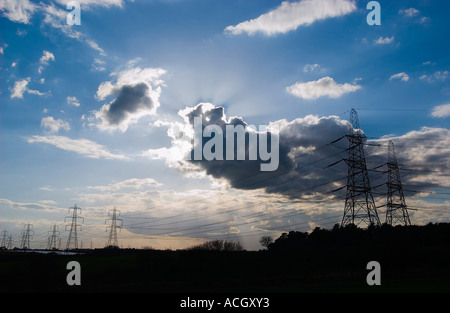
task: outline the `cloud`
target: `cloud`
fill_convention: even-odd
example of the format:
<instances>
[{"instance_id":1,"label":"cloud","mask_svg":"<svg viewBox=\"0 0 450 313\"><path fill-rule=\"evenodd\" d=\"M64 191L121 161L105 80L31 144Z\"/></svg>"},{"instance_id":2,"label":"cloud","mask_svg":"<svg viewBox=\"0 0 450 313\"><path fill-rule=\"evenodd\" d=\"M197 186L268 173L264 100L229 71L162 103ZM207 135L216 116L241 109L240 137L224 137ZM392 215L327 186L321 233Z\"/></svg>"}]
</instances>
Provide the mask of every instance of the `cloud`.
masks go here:
<instances>
[{"instance_id":1,"label":"cloud","mask_svg":"<svg viewBox=\"0 0 450 313\"><path fill-rule=\"evenodd\" d=\"M30 80L30 76L22 80L14 82L14 86L11 91L11 95L10 97L11 99L15 98L19 98L22 99L25 92L36 95L41 96L46 96L50 94L50 91L43 93L37 90L33 90L28 88L28 84Z\"/></svg>"},{"instance_id":2,"label":"cloud","mask_svg":"<svg viewBox=\"0 0 450 313\"><path fill-rule=\"evenodd\" d=\"M314 72L319 70L320 69L320 65L318 64L306 64L303 69L303 72L307 73L308 72Z\"/></svg>"},{"instance_id":3,"label":"cloud","mask_svg":"<svg viewBox=\"0 0 450 313\"><path fill-rule=\"evenodd\" d=\"M394 36L390 37L379 37L375 42L375 44L381 45L380 44L384 45L385 44L389 44L393 42L394 40Z\"/></svg>"},{"instance_id":4,"label":"cloud","mask_svg":"<svg viewBox=\"0 0 450 313\"><path fill-rule=\"evenodd\" d=\"M76 107L79 107L80 105L80 103L78 99L76 98L78 97L72 96L68 96L66 99L67 104L72 105Z\"/></svg>"},{"instance_id":5,"label":"cloud","mask_svg":"<svg viewBox=\"0 0 450 313\"><path fill-rule=\"evenodd\" d=\"M12 92L10 97L13 98L23 98L23 95L25 91L26 93L28 83L29 83L30 78L29 77L22 80L14 82L14 88L13 86Z\"/></svg>"},{"instance_id":6,"label":"cloud","mask_svg":"<svg viewBox=\"0 0 450 313\"><path fill-rule=\"evenodd\" d=\"M37 10L37 6L28 0L2 0L0 3L0 10L3 11L3 15L10 20L14 22L26 24L30 24L30 20L33 13Z\"/></svg>"},{"instance_id":7,"label":"cloud","mask_svg":"<svg viewBox=\"0 0 450 313\"><path fill-rule=\"evenodd\" d=\"M159 187L163 185L152 178L145 178L143 179L133 178L116 183L107 185L108 186L89 186L86 188L90 189L97 190L105 192L106 191L117 191L125 189L133 189L140 190L150 188Z\"/></svg>"},{"instance_id":8,"label":"cloud","mask_svg":"<svg viewBox=\"0 0 450 313\"><path fill-rule=\"evenodd\" d=\"M400 79L401 81L405 81L405 82L409 80L409 76L404 72L400 72L402 73L398 73L393 75L388 79L391 80L396 79Z\"/></svg>"},{"instance_id":9,"label":"cloud","mask_svg":"<svg viewBox=\"0 0 450 313\"><path fill-rule=\"evenodd\" d=\"M388 139L394 142L398 163L400 164L402 175L402 184L410 186L418 186L417 189L430 191L434 188L446 188L450 187L450 182L448 179L448 168L450 168L450 130L445 128L422 127L420 130L412 131L400 136L392 136L371 141L371 143L383 143L386 147ZM372 163L378 164L382 164L381 160L386 159L385 151L384 149L372 154ZM409 195L413 195L417 192L408 192ZM415 190L416 188L410 187L407 190Z\"/></svg>"},{"instance_id":10,"label":"cloud","mask_svg":"<svg viewBox=\"0 0 450 313\"><path fill-rule=\"evenodd\" d=\"M234 26L229 26L224 29L226 33L232 35L238 35L244 33L251 35L260 32L265 35L270 36L295 30L300 26L307 26L319 20L346 15L357 10L354 1L346 0L303 0L298 2L290 2L284 1L280 6L273 10L254 19L242 22Z\"/></svg>"},{"instance_id":11,"label":"cloud","mask_svg":"<svg viewBox=\"0 0 450 313\"><path fill-rule=\"evenodd\" d=\"M40 5L40 9L44 15L43 23L51 26L52 27L61 31L70 38L81 40L82 33L76 30L72 26L67 24L66 18L68 13L68 11L55 6L53 3L45 4L41 2Z\"/></svg>"},{"instance_id":12,"label":"cloud","mask_svg":"<svg viewBox=\"0 0 450 313\"><path fill-rule=\"evenodd\" d=\"M286 88L287 92L299 98L313 100L323 96L326 96L333 99L338 98L348 93L354 92L362 88L360 85L353 85L348 83L342 84L337 84L333 78L327 76L320 79L316 81L312 81L304 83L302 82L298 82Z\"/></svg>"},{"instance_id":13,"label":"cloud","mask_svg":"<svg viewBox=\"0 0 450 313\"><path fill-rule=\"evenodd\" d=\"M55 120L53 117L49 116L47 117L42 118L41 123L41 127L48 129L49 134L50 133L58 133L60 129L67 131L71 130L70 129L70 124L60 119Z\"/></svg>"},{"instance_id":14,"label":"cloud","mask_svg":"<svg viewBox=\"0 0 450 313\"><path fill-rule=\"evenodd\" d=\"M26 139L28 143L43 143L47 144L52 145L60 149L67 151L74 152L87 157L96 159L103 158L107 159L128 160L129 158L123 155L111 153L107 148L99 144L94 142L87 139L71 139L67 137L63 136L57 136L53 135L49 136L36 136L27 137Z\"/></svg>"},{"instance_id":15,"label":"cloud","mask_svg":"<svg viewBox=\"0 0 450 313\"><path fill-rule=\"evenodd\" d=\"M407 18L419 17L420 13L421 13L418 9L414 8L410 7L412 8L399 10L399 15L401 15ZM423 16L418 19L418 20L416 19L414 20L420 24L424 24L429 22L430 20L430 18Z\"/></svg>"},{"instance_id":16,"label":"cloud","mask_svg":"<svg viewBox=\"0 0 450 313\"><path fill-rule=\"evenodd\" d=\"M441 118L445 118L450 116L450 103L445 104L439 105L434 107L431 114L434 117Z\"/></svg>"},{"instance_id":17,"label":"cloud","mask_svg":"<svg viewBox=\"0 0 450 313\"><path fill-rule=\"evenodd\" d=\"M8 205L11 209L16 210L27 210L31 209L36 210L41 210L45 211L54 212L56 208L52 206L50 206L44 203L29 203L15 202L8 199L2 198L0 198L0 203Z\"/></svg>"},{"instance_id":18,"label":"cloud","mask_svg":"<svg viewBox=\"0 0 450 313\"><path fill-rule=\"evenodd\" d=\"M167 164L184 173L204 172L206 175L218 180L225 180L233 188L249 190L262 188L269 193L277 193L294 197L293 193L294 189L298 190L330 178L329 173L325 173L321 169L327 162L304 167L302 162L311 161L311 156L317 148L349 132L350 123L342 120L335 116L320 118L316 116L309 115L302 119L300 118L290 122L283 120L273 122L268 125L268 129L279 128L279 165L276 170L269 172L262 172L260 168L261 160L249 160L248 143L245 148L246 160L216 160L208 161L204 159L200 160L186 160L184 156L192 154L191 135L185 134L181 131L169 133L172 141L172 147L165 148L161 156L174 157L174 154L169 154L173 147L181 146L180 141L188 144L188 150L178 154L178 160L172 160ZM250 127L241 117L233 117L227 118L224 112L224 108L215 106L209 103L201 103L196 106L180 110L179 114L185 122L185 128L192 129L195 116L201 116L203 126L216 125L223 129L228 125L241 125L245 128ZM328 152L334 154L336 153L336 147L329 147L329 150L323 149L315 158L319 159ZM223 142L226 142L226 131L223 131ZM318 174L311 175L316 169ZM296 196L300 197L304 194L300 193Z\"/></svg>"},{"instance_id":19,"label":"cloud","mask_svg":"<svg viewBox=\"0 0 450 313\"><path fill-rule=\"evenodd\" d=\"M113 6L122 7L124 2L123 0L77 0L77 1L83 9L88 8L91 6L100 6L108 8ZM70 0L57 0L57 2L63 5L66 7L68 2L72 1Z\"/></svg>"},{"instance_id":20,"label":"cloud","mask_svg":"<svg viewBox=\"0 0 450 313\"><path fill-rule=\"evenodd\" d=\"M43 54L39 61L40 65L41 66L37 69L40 75L44 68L45 65L46 67L49 63L49 61L55 61L55 57L54 54L48 51L43 51Z\"/></svg>"},{"instance_id":21,"label":"cloud","mask_svg":"<svg viewBox=\"0 0 450 313\"><path fill-rule=\"evenodd\" d=\"M95 58L94 61L91 66L93 71L104 71L107 69L103 66L106 62L105 61Z\"/></svg>"},{"instance_id":22,"label":"cloud","mask_svg":"<svg viewBox=\"0 0 450 313\"><path fill-rule=\"evenodd\" d=\"M419 78L422 80L428 81L429 82L433 82L438 80L441 81L445 81L449 76L449 72L447 71L436 71L436 72L430 75L423 75Z\"/></svg>"},{"instance_id":23,"label":"cloud","mask_svg":"<svg viewBox=\"0 0 450 313\"><path fill-rule=\"evenodd\" d=\"M259 161L239 160L186 160L186 155L193 153L192 135L185 133L184 129L192 129L194 116L201 116L203 126L216 125L223 129L228 125L249 125L240 117L226 117L224 108L208 103L201 103L196 106L180 110L179 115L185 121L175 127L170 124L168 134L172 142L171 146L150 151L155 158L159 151L159 158L171 158L167 165L178 170L188 177L195 177L195 173L203 173L198 177L209 177L218 182L225 182L229 186L237 190L262 190L268 194L276 194L293 199L301 199L307 201L327 201L327 203L342 202L338 197L345 197L345 187L347 176L347 165L343 160L348 157L348 142L345 136L350 133L351 123L336 116L320 116L309 115L289 121L283 119L269 123L269 127L279 128L279 166L274 172L260 172ZM390 139L395 143L399 165L415 171L407 171L403 178L404 183L411 186L424 185L428 189L449 186L446 172L450 166L450 130L443 128L423 128L417 131L412 131L400 136L392 136L370 141L371 146L365 146L367 161L372 167L385 164L387 160L387 144ZM370 172L373 185L384 184L386 177ZM181 149L175 154L175 147L180 148L182 143L186 143L185 150ZM408 192L408 197L417 193ZM227 135L223 131L224 143ZM340 189L337 193L331 192Z\"/></svg>"},{"instance_id":24,"label":"cloud","mask_svg":"<svg viewBox=\"0 0 450 313\"><path fill-rule=\"evenodd\" d=\"M416 16L420 14L420 11L416 9L411 7L412 8L407 9L399 10L399 14L408 17L412 17Z\"/></svg>"},{"instance_id":25,"label":"cloud","mask_svg":"<svg viewBox=\"0 0 450 313\"><path fill-rule=\"evenodd\" d=\"M99 52L100 55L105 56L106 56L106 54L102 48L100 48L98 44L92 40L88 39L86 39L86 42L90 47Z\"/></svg>"},{"instance_id":26,"label":"cloud","mask_svg":"<svg viewBox=\"0 0 450 313\"><path fill-rule=\"evenodd\" d=\"M160 77L167 72L159 68L141 68L137 67L117 73L111 74L117 78L115 84L110 81L104 82L100 85L95 96L99 100L103 100L110 95L114 95L117 97L109 103L103 105L100 110L94 112L94 116L100 123L92 124L102 130L120 130L124 133L130 125L135 123L142 117L148 115L154 115L160 104L159 99L161 92L161 87L164 83Z\"/></svg>"}]
</instances>

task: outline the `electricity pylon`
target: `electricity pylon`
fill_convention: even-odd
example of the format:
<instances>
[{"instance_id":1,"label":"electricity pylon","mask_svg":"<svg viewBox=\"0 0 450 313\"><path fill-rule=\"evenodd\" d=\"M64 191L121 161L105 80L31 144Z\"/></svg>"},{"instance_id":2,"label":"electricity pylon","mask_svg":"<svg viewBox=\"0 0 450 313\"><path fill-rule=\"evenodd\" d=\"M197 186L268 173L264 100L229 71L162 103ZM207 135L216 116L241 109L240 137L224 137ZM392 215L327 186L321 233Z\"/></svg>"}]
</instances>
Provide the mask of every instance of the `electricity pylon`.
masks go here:
<instances>
[{"instance_id":1,"label":"electricity pylon","mask_svg":"<svg viewBox=\"0 0 450 313\"><path fill-rule=\"evenodd\" d=\"M57 250L57 238L59 237L59 233L61 233L57 230L58 228L56 224L54 224L52 232L52 235L49 236L48 241L47 249L50 250Z\"/></svg>"},{"instance_id":2,"label":"electricity pylon","mask_svg":"<svg viewBox=\"0 0 450 313\"><path fill-rule=\"evenodd\" d=\"M115 209L108 211L108 216L112 216L111 217L106 219L105 222L106 224L106 221L111 220L111 225L107 227L106 231L107 231L109 227L110 231L109 236L106 247L113 247L117 248L119 247L118 243L117 232L117 228L121 229L123 221L117 217L120 216L120 211L116 209L116 207L113 208ZM117 225L117 221L120 221L120 226Z\"/></svg>"},{"instance_id":3,"label":"electricity pylon","mask_svg":"<svg viewBox=\"0 0 450 313\"><path fill-rule=\"evenodd\" d=\"M380 225L380 221L377 212L371 189L366 163L364 149L364 143L367 137L361 133L357 112L352 108L350 115L350 121L352 125L351 134L346 136L349 142L349 158L344 160L348 166L347 191L346 196L344 212L341 225L343 227L349 224L353 224L357 226L362 222L368 225Z\"/></svg>"},{"instance_id":4,"label":"electricity pylon","mask_svg":"<svg viewBox=\"0 0 450 313\"><path fill-rule=\"evenodd\" d=\"M7 249L10 250L12 249L12 235L9 235L8 241L7 244Z\"/></svg>"},{"instance_id":5,"label":"electricity pylon","mask_svg":"<svg viewBox=\"0 0 450 313\"><path fill-rule=\"evenodd\" d=\"M65 222L67 218L71 218L71 220L69 236L67 243L66 248L68 251L72 245L73 249L78 249L78 243L77 230L79 226L81 231L81 226L82 225L78 224L78 219L82 218L84 223L84 219L83 217L79 217L78 214L81 214L81 208L77 207L76 203L75 206L70 208L69 209L69 214L71 209L72 211L72 216L69 216L65 217ZM68 226L70 225L66 225L66 231Z\"/></svg>"},{"instance_id":6,"label":"electricity pylon","mask_svg":"<svg viewBox=\"0 0 450 313\"><path fill-rule=\"evenodd\" d=\"M411 225L410 219L403 192L397 160L394 145L392 141L389 141L388 148L388 160L387 164L388 170L388 178L387 185L388 189L387 198L386 223L393 226L397 224L401 224L407 226Z\"/></svg>"},{"instance_id":7,"label":"electricity pylon","mask_svg":"<svg viewBox=\"0 0 450 313\"><path fill-rule=\"evenodd\" d=\"M22 237L21 242L20 249L27 250L25 249L30 249L30 237L32 237L31 233L34 233L32 224L29 223L23 226L27 228L26 229L22 231Z\"/></svg>"},{"instance_id":8,"label":"electricity pylon","mask_svg":"<svg viewBox=\"0 0 450 313\"><path fill-rule=\"evenodd\" d=\"M1 241L0 248L6 248L7 244L7 231L5 230L4 229L2 239Z\"/></svg>"}]
</instances>

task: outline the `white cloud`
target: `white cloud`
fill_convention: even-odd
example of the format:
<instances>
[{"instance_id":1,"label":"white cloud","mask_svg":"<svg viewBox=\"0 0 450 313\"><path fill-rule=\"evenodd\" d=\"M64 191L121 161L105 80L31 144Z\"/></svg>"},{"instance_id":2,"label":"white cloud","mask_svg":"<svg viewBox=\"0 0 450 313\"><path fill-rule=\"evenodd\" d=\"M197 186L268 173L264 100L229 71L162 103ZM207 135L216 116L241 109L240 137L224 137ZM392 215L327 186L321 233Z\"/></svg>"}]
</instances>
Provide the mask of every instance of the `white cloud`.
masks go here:
<instances>
[{"instance_id":1,"label":"white cloud","mask_svg":"<svg viewBox=\"0 0 450 313\"><path fill-rule=\"evenodd\" d=\"M117 183L106 185L108 186L88 186L87 188L101 191L105 192L106 191L116 191L124 189L133 189L140 190L145 189L151 187L158 187L162 186L162 184L151 178L137 179L139 178L134 178L126 180Z\"/></svg>"},{"instance_id":2,"label":"white cloud","mask_svg":"<svg viewBox=\"0 0 450 313\"><path fill-rule=\"evenodd\" d=\"M160 68L144 68L136 67L113 74L111 75L117 78L115 82L107 81L102 83L98 88L96 95L97 100L103 100L109 96L114 95L117 97L109 103L103 105L99 110L94 112L94 117L101 122L90 124L102 130L120 130L124 133L131 124L135 123L142 117L148 115L154 115L160 104L159 99L164 82L160 77L167 72Z\"/></svg>"},{"instance_id":3,"label":"white cloud","mask_svg":"<svg viewBox=\"0 0 450 313\"><path fill-rule=\"evenodd\" d=\"M100 55L105 56L106 56L106 54L102 48L100 48L98 44L92 40L88 39L86 39L86 42L90 47L99 52Z\"/></svg>"},{"instance_id":4,"label":"white cloud","mask_svg":"<svg viewBox=\"0 0 450 313\"><path fill-rule=\"evenodd\" d=\"M40 3L40 8L44 14L44 18L43 23L47 24L54 28L61 30L68 37L80 40L82 36L80 32L75 30L75 28L67 24L66 18L68 13L69 12L56 6L53 4L49 4Z\"/></svg>"},{"instance_id":5,"label":"white cloud","mask_svg":"<svg viewBox=\"0 0 450 313\"><path fill-rule=\"evenodd\" d=\"M431 114L433 117L442 118L450 117L450 103L445 104L439 105L434 107Z\"/></svg>"},{"instance_id":6,"label":"white cloud","mask_svg":"<svg viewBox=\"0 0 450 313\"><path fill-rule=\"evenodd\" d=\"M416 9L411 7L412 8L407 9L399 10L399 14L409 17L413 17L418 15L420 12L420 11Z\"/></svg>"},{"instance_id":7,"label":"white cloud","mask_svg":"<svg viewBox=\"0 0 450 313\"><path fill-rule=\"evenodd\" d=\"M94 61L91 66L94 71L103 71L107 69L103 66L106 62L102 60L95 58Z\"/></svg>"},{"instance_id":8,"label":"white cloud","mask_svg":"<svg viewBox=\"0 0 450 313\"><path fill-rule=\"evenodd\" d=\"M3 203L9 205L11 209L18 210L26 210L30 209L39 210L50 211L54 212L56 208L43 203L27 203L15 202L8 199L2 198L0 198L0 203Z\"/></svg>"},{"instance_id":9,"label":"white cloud","mask_svg":"<svg viewBox=\"0 0 450 313\"><path fill-rule=\"evenodd\" d=\"M28 88L28 84L30 80L30 76L22 80L14 82L14 86L11 91L11 98L23 98L23 94L26 92L30 94L32 94L40 96L45 96L49 94L50 92L43 93L37 90L33 90Z\"/></svg>"},{"instance_id":10,"label":"white cloud","mask_svg":"<svg viewBox=\"0 0 450 313\"><path fill-rule=\"evenodd\" d=\"M110 7L115 6L122 7L124 2L123 0L77 0L77 1L80 5L82 9L87 8L91 6L97 6ZM68 2L72 1L70 0L57 0L57 2L63 5L66 7Z\"/></svg>"},{"instance_id":11,"label":"white cloud","mask_svg":"<svg viewBox=\"0 0 450 313\"><path fill-rule=\"evenodd\" d=\"M437 80L441 81L445 81L449 76L449 72L447 71L438 71L433 74L429 75L423 75L419 78L422 80L429 81L427 82L432 82Z\"/></svg>"},{"instance_id":12,"label":"white cloud","mask_svg":"<svg viewBox=\"0 0 450 313\"><path fill-rule=\"evenodd\" d=\"M229 26L225 28L225 32L232 35L238 35L244 33L251 35L260 32L268 36L295 30L300 26L309 25L318 20L346 15L356 10L356 6L354 1L346 0L304 0L297 2L290 2L284 1L280 6L273 10L254 19L242 22L234 26Z\"/></svg>"},{"instance_id":13,"label":"white cloud","mask_svg":"<svg viewBox=\"0 0 450 313\"><path fill-rule=\"evenodd\" d=\"M46 67L49 63L49 61L55 61L55 57L54 54L48 51L43 51L43 54L39 61L40 65L39 69L38 67L38 72L40 73L43 71L44 67L45 65Z\"/></svg>"},{"instance_id":14,"label":"white cloud","mask_svg":"<svg viewBox=\"0 0 450 313\"><path fill-rule=\"evenodd\" d=\"M384 44L382 45L386 44L389 44L393 42L394 40L394 36L390 37L379 37L375 42L375 44Z\"/></svg>"},{"instance_id":15,"label":"white cloud","mask_svg":"<svg viewBox=\"0 0 450 313\"><path fill-rule=\"evenodd\" d=\"M67 104L72 105L76 107L79 107L80 105L80 103L78 99L76 98L78 97L72 96L68 96L66 99Z\"/></svg>"},{"instance_id":16,"label":"white cloud","mask_svg":"<svg viewBox=\"0 0 450 313\"><path fill-rule=\"evenodd\" d=\"M320 69L320 65L318 64L306 64L303 69L303 72L314 72L319 70Z\"/></svg>"},{"instance_id":17,"label":"white cloud","mask_svg":"<svg viewBox=\"0 0 450 313\"><path fill-rule=\"evenodd\" d=\"M26 139L28 143L43 143L52 145L60 149L80 154L90 158L99 159L97 158L113 159L124 160L128 160L129 158L123 155L111 153L106 147L90 140L86 139L71 139L67 137L63 136L58 136L54 135L48 136L39 136L35 135L27 138Z\"/></svg>"},{"instance_id":18,"label":"white cloud","mask_svg":"<svg viewBox=\"0 0 450 313\"><path fill-rule=\"evenodd\" d=\"M397 137L391 137L374 140L374 142L385 143L389 140L394 141L398 162L404 167L413 171L406 176L402 177L402 183L408 185L416 185L427 186L441 188L446 188L450 187L450 181L448 178L448 168L450 165L450 129L440 128L422 127L420 130L412 131ZM436 113L443 117L450 111L444 107ZM373 154L372 159L376 154L384 152L380 151Z\"/></svg>"},{"instance_id":19,"label":"white cloud","mask_svg":"<svg viewBox=\"0 0 450 313\"><path fill-rule=\"evenodd\" d=\"M391 76L389 80L398 79L402 80L400 81L405 81L405 82L409 80L409 76L404 72L400 72L402 73L398 73Z\"/></svg>"},{"instance_id":20,"label":"white cloud","mask_svg":"<svg viewBox=\"0 0 450 313\"><path fill-rule=\"evenodd\" d=\"M2 0L0 3L0 10L3 11L3 15L11 21L19 23L30 24L30 19L32 15L37 8L37 6L28 0Z\"/></svg>"},{"instance_id":21,"label":"white cloud","mask_svg":"<svg viewBox=\"0 0 450 313\"><path fill-rule=\"evenodd\" d=\"M42 118L41 123L41 127L48 129L49 134L50 133L58 133L60 129L67 131L71 130L70 129L70 124L60 119L55 120L53 117L49 116L47 117Z\"/></svg>"},{"instance_id":22,"label":"white cloud","mask_svg":"<svg viewBox=\"0 0 450 313\"><path fill-rule=\"evenodd\" d=\"M359 90L362 87L359 85L353 85L348 83L342 84L337 84L333 78L327 76L315 81L305 82L307 83L298 82L293 85L286 88L286 91L295 96L304 99L316 99L322 96L327 96L331 98L339 98L345 94Z\"/></svg>"},{"instance_id":23,"label":"white cloud","mask_svg":"<svg viewBox=\"0 0 450 313\"><path fill-rule=\"evenodd\" d=\"M29 82L30 78L29 77L19 81L16 81L14 84L13 90L12 88L11 98L23 98L23 93L27 90L27 86Z\"/></svg>"}]
</instances>

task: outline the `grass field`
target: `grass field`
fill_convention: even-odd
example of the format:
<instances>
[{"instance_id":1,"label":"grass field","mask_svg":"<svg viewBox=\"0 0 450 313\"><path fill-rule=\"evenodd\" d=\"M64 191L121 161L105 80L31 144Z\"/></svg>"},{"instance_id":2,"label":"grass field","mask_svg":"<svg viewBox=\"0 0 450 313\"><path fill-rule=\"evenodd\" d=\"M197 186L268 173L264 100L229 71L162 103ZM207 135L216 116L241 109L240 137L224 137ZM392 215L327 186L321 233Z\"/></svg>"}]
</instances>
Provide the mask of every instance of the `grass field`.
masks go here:
<instances>
[{"instance_id":1,"label":"grass field","mask_svg":"<svg viewBox=\"0 0 450 313\"><path fill-rule=\"evenodd\" d=\"M407 293L414 292L437 293L450 292L450 249L446 246L402 249L377 249L303 250L294 252L282 251L243 251L235 252L213 251L171 251L126 249L114 250L82 250L83 254L67 255L44 254L33 252L23 252L1 251L0 256L0 292L69 292L172 293L355 293ZM381 266L381 286L368 286L365 279L370 270L366 269L367 262L377 260ZM65 268L69 261L78 261L81 267L81 286L69 286L66 282L66 277L70 271Z\"/></svg>"}]
</instances>

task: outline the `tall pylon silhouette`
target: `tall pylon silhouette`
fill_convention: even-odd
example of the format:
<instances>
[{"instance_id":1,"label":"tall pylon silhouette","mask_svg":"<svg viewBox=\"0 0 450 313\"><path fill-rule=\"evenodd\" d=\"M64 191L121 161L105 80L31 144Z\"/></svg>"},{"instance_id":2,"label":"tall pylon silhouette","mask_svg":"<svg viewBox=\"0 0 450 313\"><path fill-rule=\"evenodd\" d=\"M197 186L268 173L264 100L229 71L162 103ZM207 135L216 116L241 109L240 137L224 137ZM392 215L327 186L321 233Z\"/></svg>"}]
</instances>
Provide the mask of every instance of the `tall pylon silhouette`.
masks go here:
<instances>
[{"instance_id":1,"label":"tall pylon silhouette","mask_svg":"<svg viewBox=\"0 0 450 313\"><path fill-rule=\"evenodd\" d=\"M22 237L21 242L20 249L26 250L27 249L31 249L30 244L30 238L32 237L32 233L34 233L32 224L28 223L29 224L24 225L24 228L27 228L22 231Z\"/></svg>"},{"instance_id":2,"label":"tall pylon silhouette","mask_svg":"<svg viewBox=\"0 0 450 313\"><path fill-rule=\"evenodd\" d=\"M50 250L56 250L57 248L57 239L59 236L58 226L55 223L52 230L52 234L48 237L48 242L47 249Z\"/></svg>"},{"instance_id":3,"label":"tall pylon silhouette","mask_svg":"<svg viewBox=\"0 0 450 313\"><path fill-rule=\"evenodd\" d=\"M7 237L8 235L6 230L4 230L3 233L2 239L1 241L0 248L6 248L7 244Z\"/></svg>"},{"instance_id":4,"label":"tall pylon silhouette","mask_svg":"<svg viewBox=\"0 0 450 313\"><path fill-rule=\"evenodd\" d=\"M117 218L120 216L120 211L116 209L116 207L113 208L115 209L108 211L108 216L112 216L111 217L106 219L105 222L106 224L106 221L111 220L111 225L107 227L106 232L109 228L110 230L109 236L106 247L113 247L117 248L119 247L118 242L117 232L117 228L121 229L122 225L122 219ZM121 225L117 225L117 221L119 221Z\"/></svg>"},{"instance_id":5,"label":"tall pylon silhouette","mask_svg":"<svg viewBox=\"0 0 450 313\"><path fill-rule=\"evenodd\" d=\"M67 250L72 249L78 249L78 243L77 230L79 226L81 231L81 226L82 225L78 224L78 219L82 219L84 223L84 218L78 216L78 214L81 214L81 208L77 207L76 203L75 206L70 208L69 209L69 214L72 209L72 216L69 216L65 217L65 222L67 218L71 218L71 223L70 225L66 225L66 229L67 231L67 226L70 226L70 230L68 239L66 247Z\"/></svg>"},{"instance_id":6,"label":"tall pylon silhouette","mask_svg":"<svg viewBox=\"0 0 450 313\"><path fill-rule=\"evenodd\" d=\"M366 136L362 132L360 128L358 116L356 110L352 109L350 113L350 121L352 125L351 134L346 136L349 142L349 158L344 160L348 166L347 191L346 196L344 212L341 224L342 227L351 224L358 225L364 222L367 226L372 225L380 225L380 221L377 212L371 189L366 163L364 149L364 144L366 140Z\"/></svg>"},{"instance_id":7,"label":"tall pylon silhouette","mask_svg":"<svg viewBox=\"0 0 450 313\"><path fill-rule=\"evenodd\" d=\"M388 169L387 173L388 175L387 188L388 186L387 198L386 223L393 226L398 225L410 226L411 224L406 204L400 177L399 169L396 155L395 151L395 147L392 141L389 141L388 148L388 160L387 165Z\"/></svg>"}]
</instances>

